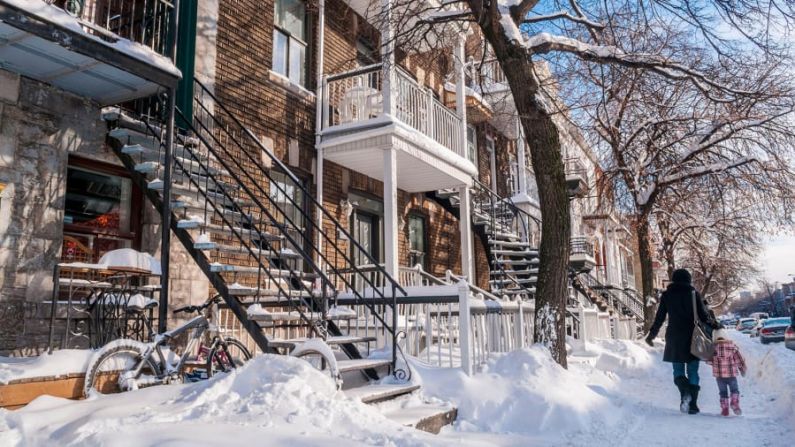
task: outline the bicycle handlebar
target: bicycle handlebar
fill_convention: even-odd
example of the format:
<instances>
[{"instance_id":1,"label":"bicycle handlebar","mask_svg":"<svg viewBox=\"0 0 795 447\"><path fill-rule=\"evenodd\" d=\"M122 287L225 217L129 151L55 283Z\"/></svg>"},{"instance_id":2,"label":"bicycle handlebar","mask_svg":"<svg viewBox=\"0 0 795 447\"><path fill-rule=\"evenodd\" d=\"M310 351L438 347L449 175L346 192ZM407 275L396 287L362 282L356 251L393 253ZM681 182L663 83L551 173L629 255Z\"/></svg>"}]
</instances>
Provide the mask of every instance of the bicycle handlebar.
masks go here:
<instances>
[{"instance_id":1,"label":"bicycle handlebar","mask_svg":"<svg viewBox=\"0 0 795 447\"><path fill-rule=\"evenodd\" d=\"M217 295L212 298L208 300L203 304L198 306L194 305L185 306L180 308L178 308L172 311L173 314L183 313L197 313L202 311L211 305L215 303L220 299L220 295Z\"/></svg>"}]
</instances>

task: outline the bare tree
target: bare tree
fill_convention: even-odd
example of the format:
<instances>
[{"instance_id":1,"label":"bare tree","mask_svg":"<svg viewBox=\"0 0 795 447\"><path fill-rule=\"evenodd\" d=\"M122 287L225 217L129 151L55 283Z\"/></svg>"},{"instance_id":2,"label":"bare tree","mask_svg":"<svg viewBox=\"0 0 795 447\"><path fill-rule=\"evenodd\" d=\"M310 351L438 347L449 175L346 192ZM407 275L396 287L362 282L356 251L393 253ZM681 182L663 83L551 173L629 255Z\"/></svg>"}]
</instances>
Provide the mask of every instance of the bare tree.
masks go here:
<instances>
[{"instance_id":1,"label":"bare tree","mask_svg":"<svg viewBox=\"0 0 795 447\"><path fill-rule=\"evenodd\" d=\"M685 30L701 45L702 52L719 61L736 60L748 49L739 47L712 30L726 25L730 28L743 27L742 37L755 45L755 51L773 56L776 50L768 23L780 30L793 15L793 5L767 0L703 1L668 0L603 2L599 1L463 0L443 2L438 6L407 0L384 1L383 17L395 24L394 40L414 48L438 46L446 24L476 25L476 31L483 36L484 53L492 54L499 63L510 88L537 179L543 225L540 250L540 262L536 298L535 340L548 346L556 360L565 366L565 309L570 233L569 207L561 149L561 131L554 118L562 112L544 81L540 63L551 60L553 68L573 60L586 62L593 67L624 67L640 78L650 76L667 80L672 85L687 83L706 101L727 104L746 98L759 98L759 89L746 90L725 81L734 74L705 70L691 54L681 55L665 41L664 35ZM696 176L700 172L725 170L729 166L688 163L694 156L680 161L681 169L663 173L654 187L634 185L639 194L636 204L644 206L671 183ZM716 125L712 135L704 135L702 128L691 130L692 138L701 135L705 152L736 131L728 125ZM638 50L629 36L641 36L663 34L662 44L652 51ZM641 259L651 259L647 240L641 246ZM644 295L650 296L651 282L644 277ZM648 222L644 220L642 233L648 237ZM599 89L608 90L612 85L600 85ZM737 166L751 163L745 160Z\"/></svg>"}]
</instances>

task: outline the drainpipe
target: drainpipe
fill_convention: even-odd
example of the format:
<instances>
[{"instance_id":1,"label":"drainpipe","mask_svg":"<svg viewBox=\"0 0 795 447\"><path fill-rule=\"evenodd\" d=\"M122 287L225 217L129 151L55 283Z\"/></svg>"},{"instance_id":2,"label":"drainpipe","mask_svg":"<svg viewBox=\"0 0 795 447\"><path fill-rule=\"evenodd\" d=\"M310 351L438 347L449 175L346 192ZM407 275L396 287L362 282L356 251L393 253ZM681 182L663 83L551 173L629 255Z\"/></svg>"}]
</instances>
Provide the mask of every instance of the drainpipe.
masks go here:
<instances>
[{"instance_id":1,"label":"drainpipe","mask_svg":"<svg viewBox=\"0 0 795 447\"><path fill-rule=\"evenodd\" d=\"M160 301L158 311L158 333L166 332L168 314L170 277L169 273L170 263L171 186L172 156L173 152L176 98L176 85L171 85L168 91L168 103L167 107L168 113L166 132L166 144L164 156L163 199L161 214L161 280ZM172 26L169 33L170 45L169 54L172 61L176 61L177 40L178 32L179 0L175 0L170 16Z\"/></svg>"},{"instance_id":2,"label":"drainpipe","mask_svg":"<svg viewBox=\"0 0 795 447\"><path fill-rule=\"evenodd\" d=\"M324 86L325 82L324 67L324 39L325 17L325 0L319 0L318 11L318 51L316 72L316 115L315 136L316 158L316 170L315 174L316 188L316 200L322 208L323 202L323 177L324 157L323 150L321 146L321 134L323 129L324 119L325 95ZM317 249L316 260L317 264L322 268L322 259L323 239L321 233L323 226L323 214L320 208L316 212Z\"/></svg>"}]
</instances>

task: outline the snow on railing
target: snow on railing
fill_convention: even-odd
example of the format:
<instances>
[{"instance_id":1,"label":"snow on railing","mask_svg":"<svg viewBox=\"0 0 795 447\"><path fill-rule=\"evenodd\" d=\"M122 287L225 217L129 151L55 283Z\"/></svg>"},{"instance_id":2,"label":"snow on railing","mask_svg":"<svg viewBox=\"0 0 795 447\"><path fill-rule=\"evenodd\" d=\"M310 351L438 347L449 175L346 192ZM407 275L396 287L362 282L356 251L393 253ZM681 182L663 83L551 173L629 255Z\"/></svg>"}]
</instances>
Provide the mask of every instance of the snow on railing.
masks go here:
<instances>
[{"instance_id":1,"label":"snow on railing","mask_svg":"<svg viewBox=\"0 0 795 447\"><path fill-rule=\"evenodd\" d=\"M466 146L462 136L461 118L435 97L432 90L420 84L401 68L391 68L392 89L391 96L394 102L394 115L398 120L422 133L463 158L466 158ZM364 122L381 117L384 113L383 65L379 63L342 73L332 75L325 78L323 91L324 111L323 128Z\"/></svg>"}]
</instances>

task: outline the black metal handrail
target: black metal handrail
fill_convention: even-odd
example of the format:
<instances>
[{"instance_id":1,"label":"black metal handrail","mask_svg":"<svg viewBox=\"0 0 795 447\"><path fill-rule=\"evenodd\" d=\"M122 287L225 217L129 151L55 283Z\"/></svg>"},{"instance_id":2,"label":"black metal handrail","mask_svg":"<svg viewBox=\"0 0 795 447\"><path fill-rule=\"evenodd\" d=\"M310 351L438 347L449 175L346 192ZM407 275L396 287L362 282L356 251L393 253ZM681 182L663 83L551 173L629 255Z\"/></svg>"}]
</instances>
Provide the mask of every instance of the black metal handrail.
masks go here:
<instances>
[{"instance_id":1,"label":"black metal handrail","mask_svg":"<svg viewBox=\"0 0 795 447\"><path fill-rule=\"evenodd\" d=\"M495 240L499 229L510 229L514 222L518 222L520 226L520 231L524 232L526 239L530 239L530 221L540 226L540 221L516 206L510 198L502 197L486 185L474 179L473 196L473 211L489 216L490 229ZM530 296L529 289L519 282L515 276L508 273L502 264L494 259L494 263L499 269L501 278L508 279L514 286L526 290Z\"/></svg>"},{"instance_id":2,"label":"black metal handrail","mask_svg":"<svg viewBox=\"0 0 795 447\"><path fill-rule=\"evenodd\" d=\"M585 254L593 256L594 252L594 245L585 237L581 237L577 236L575 237L571 237L570 242L570 254Z\"/></svg>"},{"instance_id":3,"label":"black metal handrail","mask_svg":"<svg viewBox=\"0 0 795 447\"><path fill-rule=\"evenodd\" d=\"M359 251L366 262L378 265L377 261L354 239L347 229L324 208L284 163L279 159L203 85L197 81L194 98L195 104L194 110L208 119L207 124L195 119L198 128L191 124L191 131L210 136L212 142L203 137L202 143L230 173L245 192L248 199L254 202L257 211L268 216L270 222L283 222L276 227L303 259L306 266L316 274L321 284L321 293L325 296L327 292L337 293L341 287L351 291L360 303L368 307L385 330L397 341L396 321L397 313L392 311L393 321L388 323L371 302L372 298L367 298L356 290L355 283L369 285L368 292L383 300L391 300L395 310L397 292L406 295L405 289L379 264L377 270L383 281L383 288L372 282L370 273L357 270L352 254L345 251L340 242L344 240L348 247ZM252 168L265 177L270 188L274 188L281 194L280 199L291 206L296 218L304 222L294 222L294 217L273 200L263 187L262 182L251 174ZM294 192L303 200L298 200L271 176L271 166L275 166L292 181ZM331 228L318 228L310 212L303 208L303 204L308 204L320 214L325 225L331 224ZM299 229L302 233L319 235L318 244L312 236L298 241L289 229ZM262 202L260 196L269 202L273 211L280 216L278 220ZM202 100L206 97L213 102L213 110ZM266 166L261 157L268 157L270 166ZM342 268L353 269L354 273L342 272ZM393 367L397 354L393 351ZM321 267L318 262L323 263L327 268ZM359 281L354 281L352 275Z\"/></svg>"},{"instance_id":4,"label":"black metal handrail","mask_svg":"<svg viewBox=\"0 0 795 447\"><path fill-rule=\"evenodd\" d=\"M196 193L203 195L205 207L205 223L207 219L207 211L221 221L223 226L228 227L232 235L258 264L257 290L261 290L261 274L265 274L270 281L270 285L275 285L279 293L286 298L288 305L298 312L300 318L316 335L320 335L317 327L309 316L301 310L301 306L296 305L293 301L294 294L292 292L296 289L286 289L281 282L262 261L262 243L257 247L257 251L245 242L244 235L225 215L224 210L219 207L217 200L210 197L210 193L222 196L223 202L233 207L232 211L238 212L245 218L252 234L256 232L260 239L268 233L261 229L262 222L258 228L249 214L242 207L237 204L233 195L223 188L209 188L210 180L215 186L220 181L207 164L192 152L184 150L178 153L183 157L173 157L174 169L187 178L190 185L196 187ZM190 175L190 171L179 158L189 157L189 162L197 164L205 179L204 187L195 177ZM162 130L151 125L148 121L143 121L147 131L157 142L162 152L164 142L161 134ZM299 291L306 292L308 296L312 296L313 291L304 285L300 278L298 273L289 268L289 278L299 277L293 284L300 284ZM299 293L298 300L302 306L311 307L309 303ZM231 211L227 207L226 211ZM208 207L212 207L211 211Z\"/></svg>"}]
</instances>

